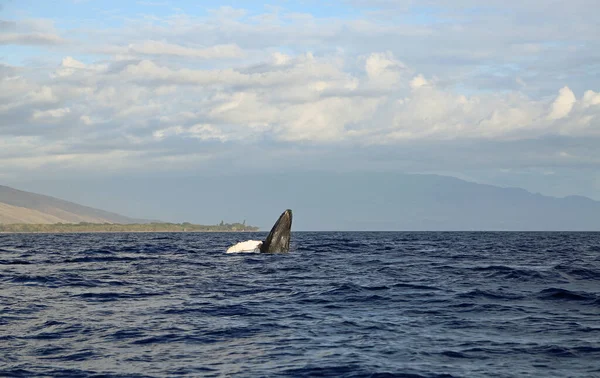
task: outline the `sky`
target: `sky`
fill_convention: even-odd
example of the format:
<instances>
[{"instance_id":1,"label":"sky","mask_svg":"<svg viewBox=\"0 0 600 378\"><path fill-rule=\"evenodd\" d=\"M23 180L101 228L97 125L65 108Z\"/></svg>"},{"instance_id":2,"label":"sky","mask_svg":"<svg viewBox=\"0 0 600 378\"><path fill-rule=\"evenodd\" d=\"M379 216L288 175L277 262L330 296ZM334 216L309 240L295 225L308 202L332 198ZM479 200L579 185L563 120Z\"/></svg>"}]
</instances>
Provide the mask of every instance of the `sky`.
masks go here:
<instances>
[{"instance_id":1,"label":"sky","mask_svg":"<svg viewBox=\"0 0 600 378\"><path fill-rule=\"evenodd\" d=\"M597 20L600 4L595 0L449 0L422 0L256 1L221 1L0 0L0 182L18 187L35 181L39 192L65 196L74 184L100 179L118 186L133 177L160 179L256 174L277 176L283 172L343 172L359 175L366 172L438 173L480 183L520 188L552 196L583 195L600 201L600 25Z\"/></svg>"}]
</instances>

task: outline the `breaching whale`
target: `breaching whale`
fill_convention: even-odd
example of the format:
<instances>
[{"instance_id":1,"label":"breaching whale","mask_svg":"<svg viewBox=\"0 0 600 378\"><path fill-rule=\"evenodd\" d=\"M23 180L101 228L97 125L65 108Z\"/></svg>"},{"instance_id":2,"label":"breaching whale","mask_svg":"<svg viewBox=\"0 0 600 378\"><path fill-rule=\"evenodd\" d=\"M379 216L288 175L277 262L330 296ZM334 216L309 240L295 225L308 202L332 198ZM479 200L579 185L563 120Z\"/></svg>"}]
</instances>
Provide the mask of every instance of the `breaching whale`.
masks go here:
<instances>
[{"instance_id":1,"label":"breaching whale","mask_svg":"<svg viewBox=\"0 0 600 378\"><path fill-rule=\"evenodd\" d=\"M248 241L238 243L230 247L227 251L227 253L243 252L257 252L266 253L289 252L289 248L291 235L292 215L292 211L288 209L282 213L277 221L272 228L266 239L263 241L248 240Z\"/></svg>"}]
</instances>

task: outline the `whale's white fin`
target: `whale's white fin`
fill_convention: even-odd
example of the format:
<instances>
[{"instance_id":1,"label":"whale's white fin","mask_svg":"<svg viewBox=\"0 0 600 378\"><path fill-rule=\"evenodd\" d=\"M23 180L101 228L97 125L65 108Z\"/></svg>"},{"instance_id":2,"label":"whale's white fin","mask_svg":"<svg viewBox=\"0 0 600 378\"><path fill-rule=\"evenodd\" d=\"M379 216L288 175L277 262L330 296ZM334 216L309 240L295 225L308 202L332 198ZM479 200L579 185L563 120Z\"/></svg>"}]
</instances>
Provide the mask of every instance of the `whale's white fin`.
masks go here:
<instances>
[{"instance_id":1,"label":"whale's white fin","mask_svg":"<svg viewBox=\"0 0 600 378\"><path fill-rule=\"evenodd\" d=\"M233 253L254 252L260 252L260 248L262 244L262 241L250 240L242 242L236 244L232 246L227 249L226 253Z\"/></svg>"}]
</instances>

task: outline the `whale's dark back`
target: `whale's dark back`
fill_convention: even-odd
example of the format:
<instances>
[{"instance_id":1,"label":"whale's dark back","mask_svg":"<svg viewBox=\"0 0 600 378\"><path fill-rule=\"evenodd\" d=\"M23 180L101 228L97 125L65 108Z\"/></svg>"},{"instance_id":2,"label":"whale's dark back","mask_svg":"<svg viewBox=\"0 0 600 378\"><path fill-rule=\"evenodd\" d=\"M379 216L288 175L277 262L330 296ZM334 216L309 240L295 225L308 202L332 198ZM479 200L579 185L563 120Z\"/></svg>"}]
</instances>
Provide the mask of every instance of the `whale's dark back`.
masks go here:
<instances>
[{"instance_id":1,"label":"whale's dark back","mask_svg":"<svg viewBox=\"0 0 600 378\"><path fill-rule=\"evenodd\" d=\"M264 253L289 252L289 248L291 235L292 215L292 211L287 208L281 215L262 244L260 251Z\"/></svg>"}]
</instances>

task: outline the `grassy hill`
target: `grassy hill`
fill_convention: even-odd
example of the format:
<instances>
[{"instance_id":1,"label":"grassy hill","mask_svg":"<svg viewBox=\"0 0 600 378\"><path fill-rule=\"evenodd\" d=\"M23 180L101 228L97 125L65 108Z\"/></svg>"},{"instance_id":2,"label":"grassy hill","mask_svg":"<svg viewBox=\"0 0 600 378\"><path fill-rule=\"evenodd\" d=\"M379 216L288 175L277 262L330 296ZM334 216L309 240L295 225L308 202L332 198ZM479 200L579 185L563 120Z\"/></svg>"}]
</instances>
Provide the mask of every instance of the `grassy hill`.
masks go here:
<instances>
[{"instance_id":1,"label":"grassy hill","mask_svg":"<svg viewBox=\"0 0 600 378\"><path fill-rule=\"evenodd\" d=\"M82 222L91 223L119 223L123 224L142 223L146 223L149 221L130 218L117 214L85 206L48 196L23 191L0 185L0 224L42 224L65 223L78 223Z\"/></svg>"}]
</instances>

